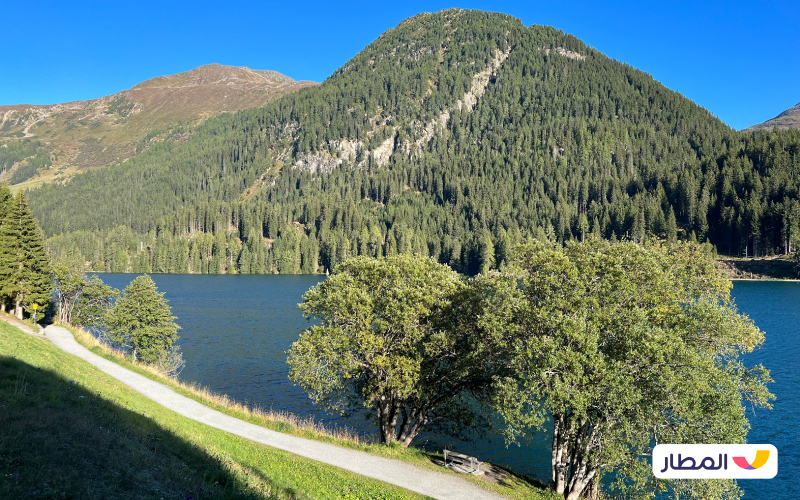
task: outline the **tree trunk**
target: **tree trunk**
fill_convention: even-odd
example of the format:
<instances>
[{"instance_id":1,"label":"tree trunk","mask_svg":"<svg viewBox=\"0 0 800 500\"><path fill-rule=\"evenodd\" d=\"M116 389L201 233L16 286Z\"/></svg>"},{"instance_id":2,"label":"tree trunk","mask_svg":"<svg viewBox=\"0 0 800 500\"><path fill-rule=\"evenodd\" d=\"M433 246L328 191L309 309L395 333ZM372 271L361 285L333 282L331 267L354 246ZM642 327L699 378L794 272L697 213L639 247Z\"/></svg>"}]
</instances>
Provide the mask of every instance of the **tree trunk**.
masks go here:
<instances>
[{"instance_id":1,"label":"tree trunk","mask_svg":"<svg viewBox=\"0 0 800 500\"><path fill-rule=\"evenodd\" d=\"M378 403L378 418L381 443L388 444L392 443L396 441L395 429L397 421L397 410L393 404L384 395Z\"/></svg>"},{"instance_id":2,"label":"tree trunk","mask_svg":"<svg viewBox=\"0 0 800 500\"><path fill-rule=\"evenodd\" d=\"M7 311L7 306L5 302L6 301L2 301L2 304L0 304L0 311L2 311L2 313L6 313Z\"/></svg>"},{"instance_id":3,"label":"tree trunk","mask_svg":"<svg viewBox=\"0 0 800 500\"><path fill-rule=\"evenodd\" d=\"M18 319L22 320L23 318L23 312L22 307L19 301L16 302L15 311L15 315Z\"/></svg>"},{"instance_id":4,"label":"tree trunk","mask_svg":"<svg viewBox=\"0 0 800 500\"><path fill-rule=\"evenodd\" d=\"M401 408L401 409L402 414L402 418L399 430L397 433L397 439L402 443L405 441L414 413L413 409L410 416L405 407Z\"/></svg>"},{"instance_id":5,"label":"tree trunk","mask_svg":"<svg viewBox=\"0 0 800 500\"><path fill-rule=\"evenodd\" d=\"M551 452L551 479L555 490L559 495L563 495L566 491L569 468L569 445L570 433L567 422L570 419L564 414L553 415L554 425L554 434Z\"/></svg>"},{"instance_id":6,"label":"tree trunk","mask_svg":"<svg viewBox=\"0 0 800 500\"><path fill-rule=\"evenodd\" d=\"M577 500L581 498L586 498L587 491L594 482L598 468L588 462L588 457L595 440L595 429L591 427L591 422L587 419L580 426L576 434L576 438L573 444L573 453L571 459L570 470L571 476L569 482L568 489L567 500Z\"/></svg>"},{"instance_id":7,"label":"tree trunk","mask_svg":"<svg viewBox=\"0 0 800 500\"><path fill-rule=\"evenodd\" d=\"M416 415L416 421L410 425L409 429L398 437L399 441L404 447L408 447L421 430L424 425L428 422L428 417L424 414ZM412 413L416 414L416 410Z\"/></svg>"},{"instance_id":8,"label":"tree trunk","mask_svg":"<svg viewBox=\"0 0 800 500\"><path fill-rule=\"evenodd\" d=\"M599 475L595 475L594 479L587 485L586 489L584 489L582 497L587 500L599 500Z\"/></svg>"},{"instance_id":9,"label":"tree trunk","mask_svg":"<svg viewBox=\"0 0 800 500\"><path fill-rule=\"evenodd\" d=\"M593 468L587 470L587 469L584 463L578 472L578 477L576 477L574 481L571 481L570 490L566 496L566 500L578 500L582 498L593 498L584 495L590 493L596 474L597 470ZM596 491L594 498L596 498Z\"/></svg>"}]
</instances>

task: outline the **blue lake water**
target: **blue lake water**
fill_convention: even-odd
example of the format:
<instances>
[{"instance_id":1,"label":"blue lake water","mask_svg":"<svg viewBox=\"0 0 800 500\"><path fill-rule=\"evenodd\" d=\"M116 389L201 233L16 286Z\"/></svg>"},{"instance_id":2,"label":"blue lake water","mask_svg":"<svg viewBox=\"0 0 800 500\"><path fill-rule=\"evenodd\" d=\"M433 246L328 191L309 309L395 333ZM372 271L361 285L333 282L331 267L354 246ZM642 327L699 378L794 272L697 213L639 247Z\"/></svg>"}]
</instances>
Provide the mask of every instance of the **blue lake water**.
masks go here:
<instances>
[{"instance_id":1,"label":"blue lake water","mask_svg":"<svg viewBox=\"0 0 800 500\"><path fill-rule=\"evenodd\" d=\"M366 434L375 431L363 418L353 417L349 419L327 414L312 404L300 388L293 386L289 380L285 352L309 324L296 307L305 291L324 278L320 276L296 275L151 275L160 291L165 293L182 328L179 341L186 363L180 379L197 382L240 401L303 415L315 415L318 419L337 425L346 425ZM748 364L762 363L771 370L775 383L769 387L776 396L773 411L759 410L750 415L751 429L747 442L774 444L779 450L779 474L774 480L739 481L747 499L793 500L800 498L800 484L794 477L800 470L800 343L800 282L754 282L740 281L735 283L733 294L740 311L749 315L766 334L764 347L746 357ZM524 446L506 447L498 435L489 435L476 442L455 442L445 437L427 434L418 437L414 444L432 449L453 448L542 479L549 477L549 444L546 435L538 436ZM100 277L109 285L122 289L136 276L129 274L105 274Z\"/></svg>"},{"instance_id":2,"label":"blue lake water","mask_svg":"<svg viewBox=\"0 0 800 500\"><path fill-rule=\"evenodd\" d=\"M748 435L748 442L756 444L773 444L779 450L778 475L773 480L742 480L738 482L745 491L745 498L763 500L774 499L779 500L800 499L800 485L796 477L800 470L800 282L776 282L738 281L734 283L733 295L740 312L747 314L766 334L766 339L762 347L745 358L749 364L762 364L769 369L775 382L769 386L776 398L771 411L759 410L749 415L751 429Z\"/></svg>"}]
</instances>

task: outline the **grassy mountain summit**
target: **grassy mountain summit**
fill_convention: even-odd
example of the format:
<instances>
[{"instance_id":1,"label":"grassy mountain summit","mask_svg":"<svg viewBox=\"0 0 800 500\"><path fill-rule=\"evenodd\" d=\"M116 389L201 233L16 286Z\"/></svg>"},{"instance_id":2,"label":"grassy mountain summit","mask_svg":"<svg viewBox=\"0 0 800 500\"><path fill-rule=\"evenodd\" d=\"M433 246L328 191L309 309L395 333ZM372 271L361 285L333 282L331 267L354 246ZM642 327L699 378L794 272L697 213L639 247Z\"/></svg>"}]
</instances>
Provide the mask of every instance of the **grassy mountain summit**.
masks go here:
<instances>
[{"instance_id":1,"label":"grassy mountain summit","mask_svg":"<svg viewBox=\"0 0 800 500\"><path fill-rule=\"evenodd\" d=\"M763 130L761 129L771 130L775 127L783 130L796 129L800 128L800 102L798 104L784 111L775 117L762 123L754 125L744 130L748 131Z\"/></svg>"},{"instance_id":2,"label":"grassy mountain summit","mask_svg":"<svg viewBox=\"0 0 800 500\"><path fill-rule=\"evenodd\" d=\"M384 33L318 86L289 94L265 106L211 119L192 131L186 143L163 142L123 165L75 176L68 184L31 191L29 200L51 241L51 251L81 254L98 269L164 272L316 272L354 254L426 253L467 273L500 264L512 242L529 234L561 241L593 234L639 240L651 235L709 240L728 254L748 248L750 254L791 250L797 237L799 133L738 133L703 109L640 71L609 58L570 35L546 26L525 27L518 19L501 14L456 9L414 16Z\"/></svg>"},{"instance_id":3,"label":"grassy mountain summit","mask_svg":"<svg viewBox=\"0 0 800 500\"><path fill-rule=\"evenodd\" d=\"M262 105L283 95L315 84L311 82L297 82L275 71L258 71L247 68L210 64L182 73L150 79L122 92L92 100L42 106L26 105L0 106L0 144L20 150L30 156L17 154L13 161L4 162L0 180L29 187L45 182L63 182L80 172L122 162L142 152L152 143L169 137L179 141L185 127L227 111L234 111ZM47 157L45 162L29 161L37 155Z\"/></svg>"}]
</instances>

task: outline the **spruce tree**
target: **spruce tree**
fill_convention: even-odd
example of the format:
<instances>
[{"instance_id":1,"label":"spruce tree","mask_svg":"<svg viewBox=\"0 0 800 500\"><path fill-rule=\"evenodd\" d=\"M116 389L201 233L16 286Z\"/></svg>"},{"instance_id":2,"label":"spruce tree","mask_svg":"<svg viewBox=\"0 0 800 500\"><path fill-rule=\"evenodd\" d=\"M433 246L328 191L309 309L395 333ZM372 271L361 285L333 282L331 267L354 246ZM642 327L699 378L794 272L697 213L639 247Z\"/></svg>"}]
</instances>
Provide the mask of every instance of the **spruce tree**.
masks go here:
<instances>
[{"instance_id":1,"label":"spruce tree","mask_svg":"<svg viewBox=\"0 0 800 500\"><path fill-rule=\"evenodd\" d=\"M0 287L0 294L14 305L14 314L22 320L23 310L32 307L35 303L40 309L48 303L53 290L52 275L42 232L28 207L24 194L20 192L8 202L6 213L0 228Z\"/></svg>"},{"instance_id":2,"label":"spruce tree","mask_svg":"<svg viewBox=\"0 0 800 500\"><path fill-rule=\"evenodd\" d=\"M671 206L669 214L667 221L667 226L666 235L668 242L673 243L677 241L677 226L676 219L674 211Z\"/></svg>"},{"instance_id":3,"label":"spruce tree","mask_svg":"<svg viewBox=\"0 0 800 500\"><path fill-rule=\"evenodd\" d=\"M5 218L11 205L13 198L10 191L6 185L0 186L0 228L5 221ZM0 310L5 313L7 310L7 304L10 299L3 291L5 287L6 277L2 272L2 268L0 266ZM0 233L0 261L2 261L3 257L6 253L6 241L2 239L2 233Z\"/></svg>"},{"instance_id":4,"label":"spruce tree","mask_svg":"<svg viewBox=\"0 0 800 500\"><path fill-rule=\"evenodd\" d=\"M9 208L13 197L9 189L6 185L0 186L0 224L7 214Z\"/></svg>"},{"instance_id":5,"label":"spruce tree","mask_svg":"<svg viewBox=\"0 0 800 500\"><path fill-rule=\"evenodd\" d=\"M163 356L171 351L175 342L178 338L177 332L180 328L174 321L176 317L172 316L171 309L151 278L147 274L136 278L124 289L121 297L105 316L105 323L108 329L108 335L111 341L131 351L135 359L152 364L157 363Z\"/></svg>"}]
</instances>

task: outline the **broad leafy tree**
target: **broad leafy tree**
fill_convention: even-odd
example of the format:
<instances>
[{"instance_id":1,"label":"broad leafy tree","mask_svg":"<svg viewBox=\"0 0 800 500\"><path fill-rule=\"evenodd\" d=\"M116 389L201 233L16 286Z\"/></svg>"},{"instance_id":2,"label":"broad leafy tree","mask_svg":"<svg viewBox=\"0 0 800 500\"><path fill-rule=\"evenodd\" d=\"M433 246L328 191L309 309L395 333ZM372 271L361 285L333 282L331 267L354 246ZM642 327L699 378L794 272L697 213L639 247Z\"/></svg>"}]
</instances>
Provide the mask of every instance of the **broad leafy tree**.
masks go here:
<instances>
[{"instance_id":1,"label":"broad leafy tree","mask_svg":"<svg viewBox=\"0 0 800 500\"><path fill-rule=\"evenodd\" d=\"M66 324L85 327L99 326L105 314L119 296L119 290L104 284L98 276L94 275L88 278L79 263L70 263L62 262L54 265L53 270L55 285L55 298L57 306L56 322Z\"/></svg>"},{"instance_id":2,"label":"broad leafy tree","mask_svg":"<svg viewBox=\"0 0 800 500\"><path fill-rule=\"evenodd\" d=\"M493 296L484 280L467 281L448 267L418 255L398 255L379 259L364 257L352 258L337 266L328 279L306 292L300 307L307 317L320 319L321 324L305 330L287 353L291 379L305 389L314 401L334 410L351 411L367 409L379 427L381 442L408 445L423 428L461 426L465 433L480 417L478 402L485 401L491 382L494 352L491 342L498 327L491 318L479 321L480 310L504 307L499 296Z\"/></svg>"},{"instance_id":3,"label":"broad leafy tree","mask_svg":"<svg viewBox=\"0 0 800 500\"><path fill-rule=\"evenodd\" d=\"M770 376L762 366L746 367L738 357L763 343L764 335L746 316L737 313L729 293L731 285L700 245L688 244L666 247L607 242L592 238L583 243L570 243L564 248L537 243L518 250L510 268L521 282L508 335L515 352L509 359L514 374L502 381L497 401L512 438L531 428L552 425L552 482L556 491L571 500L583 497L596 498L601 476L613 473L615 491L631 498L652 498L653 491L671 491L677 497L727 498L739 496L734 481L662 481L653 477L648 456L656 443L743 443L749 427L744 404L768 408L771 396L765 388Z\"/></svg>"},{"instance_id":4,"label":"broad leafy tree","mask_svg":"<svg viewBox=\"0 0 800 500\"><path fill-rule=\"evenodd\" d=\"M174 321L176 317L172 315L170 307L149 276L145 275L136 278L123 290L122 295L106 314L104 322L108 330L107 335L112 342L130 351L134 359L151 364L157 364L161 358L170 353L178 337L177 332L180 328Z\"/></svg>"}]
</instances>

